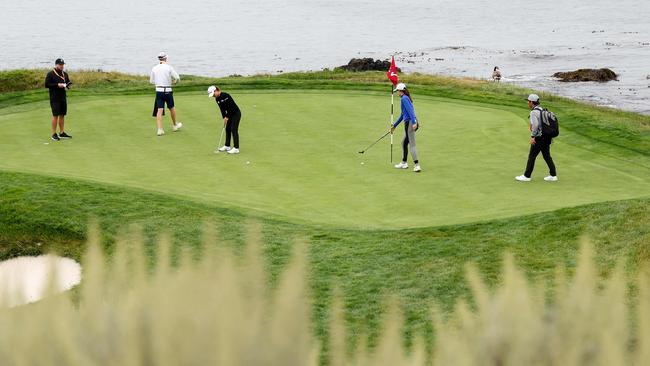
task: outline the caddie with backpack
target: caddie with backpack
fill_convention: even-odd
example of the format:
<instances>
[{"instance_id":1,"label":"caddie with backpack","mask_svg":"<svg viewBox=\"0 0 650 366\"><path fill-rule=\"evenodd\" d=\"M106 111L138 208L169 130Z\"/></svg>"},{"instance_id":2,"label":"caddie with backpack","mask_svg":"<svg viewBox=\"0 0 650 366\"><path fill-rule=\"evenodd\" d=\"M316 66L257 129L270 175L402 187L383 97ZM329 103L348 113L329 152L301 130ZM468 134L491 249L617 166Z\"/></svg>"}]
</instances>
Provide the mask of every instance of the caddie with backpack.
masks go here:
<instances>
[{"instance_id":1,"label":"caddie with backpack","mask_svg":"<svg viewBox=\"0 0 650 366\"><path fill-rule=\"evenodd\" d=\"M528 106L531 110L530 117L530 124L529 128L531 133L530 144L530 149L526 169L523 175L515 177L516 181L526 182L530 182L536 159L540 152L548 166L550 175L543 179L549 182L554 182L558 180L555 165L550 153L550 147L552 143L552 139L559 135L559 126L557 117L551 112L541 107L539 100L539 95L532 94L527 98Z\"/></svg>"}]
</instances>

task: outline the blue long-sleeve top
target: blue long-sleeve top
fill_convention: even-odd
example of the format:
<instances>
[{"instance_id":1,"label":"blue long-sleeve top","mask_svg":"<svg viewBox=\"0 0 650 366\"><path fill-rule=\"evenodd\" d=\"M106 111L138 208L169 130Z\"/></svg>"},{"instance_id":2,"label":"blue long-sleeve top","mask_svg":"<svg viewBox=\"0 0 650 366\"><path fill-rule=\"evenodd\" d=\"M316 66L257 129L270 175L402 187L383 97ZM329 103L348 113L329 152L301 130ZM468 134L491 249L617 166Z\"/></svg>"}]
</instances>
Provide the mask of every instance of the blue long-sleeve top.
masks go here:
<instances>
[{"instance_id":1,"label":"blue long-sleeve top","mask_svg":"<svg viewBox=\"0 0 650 366\"><path fill-rule=\"evenodd\" d=\"M397 121L393 125L393 127L397 127L402 121L409 122L412 124L416 124L417 122L414 109L413 104L411 100L406 94L401 97L401 114Z\"/></svg>"}]
</instances>

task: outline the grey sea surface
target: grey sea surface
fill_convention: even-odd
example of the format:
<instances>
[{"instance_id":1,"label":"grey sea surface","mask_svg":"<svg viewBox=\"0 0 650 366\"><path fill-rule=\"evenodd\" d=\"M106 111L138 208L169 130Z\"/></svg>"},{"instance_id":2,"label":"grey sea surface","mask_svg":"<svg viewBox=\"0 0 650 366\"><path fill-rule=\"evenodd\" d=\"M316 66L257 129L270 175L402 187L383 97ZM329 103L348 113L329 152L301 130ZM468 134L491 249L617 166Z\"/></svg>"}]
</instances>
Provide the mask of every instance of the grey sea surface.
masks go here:
<instances>
[{"instance_id":1,"label":"grey sea surface","mask_svg":"<svg viewBox=\"0 0 650 366\"><path fill-rule=\"evenodd\" d=\"M243 75L315 70L343 65L352 57L388 58L395 53L398 65L405 71L482 78L489 78L494 66L500 66L506 82L550 92L602 105L650 114L650 2L639 0L549 0L542 2L515 0L411 0L405 1L369 0L188 0L184 1L158 0L67 0L56 2L41 0L2 1L0 69L49 67L57 57L64 57L69 69L102 69L147 74L156 62L156 55L163 50L169 54L169 61L180 73L210 76ZM555 71L608 67L620 75L619 80L607 83L560 83L551 76Z\"/></svg>"}]
</instances>

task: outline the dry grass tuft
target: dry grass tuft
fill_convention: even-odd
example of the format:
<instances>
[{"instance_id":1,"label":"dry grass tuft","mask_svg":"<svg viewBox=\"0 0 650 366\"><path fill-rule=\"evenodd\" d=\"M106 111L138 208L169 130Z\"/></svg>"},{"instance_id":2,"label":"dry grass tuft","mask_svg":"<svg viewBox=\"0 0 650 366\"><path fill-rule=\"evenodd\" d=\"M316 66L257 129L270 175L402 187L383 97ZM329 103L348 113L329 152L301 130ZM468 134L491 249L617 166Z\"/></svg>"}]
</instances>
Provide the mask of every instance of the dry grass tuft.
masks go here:
<instances>
[{"instance_id":1,"label":"dry grass tuft","mask_svg":"<svg viewBox=\"0 0 650 366\"><path fill-rule=\"evenodd\" d=\"M251 224L247 249L239 256L214 244L214 233L205 233L205 248L199 261L186 252L176 266L172 265L169 235L160 236L155 267L148 263L141 234L136 230L118 241L109 261L100 248L97 224L90 229L88 250L83 262L84 278L78 293L53 296L36 304L14 309L0 308L0 365L11 365L317 365L321 348L315 337L310 318L311 306L307 283L306 247L301 244L295 245L293 258L274 289L270 288L263 267L259 226ZM546 290L529 282L510 256L505 257L503 283L493 291L489 290L475 267L469 266L467 276L473 295L473 305L461 302L452 314L433 313L436 334L433 355L426 355L427 344L417 338L409 351L405 349L398 299L388 300L382 336L374 350L361 346L351 353L347 345L344 306L336 290L330 313L330 337L328 355L331 365L392 365L650 365L650 277L644 271L632 282L638 290L634 327L630 327L629 284L620 265L607 280L600 279L594 263L592 246L585 240L574 278L570 279L559 269L553 300L545 297Z\"/></svg>"}]
</instances>

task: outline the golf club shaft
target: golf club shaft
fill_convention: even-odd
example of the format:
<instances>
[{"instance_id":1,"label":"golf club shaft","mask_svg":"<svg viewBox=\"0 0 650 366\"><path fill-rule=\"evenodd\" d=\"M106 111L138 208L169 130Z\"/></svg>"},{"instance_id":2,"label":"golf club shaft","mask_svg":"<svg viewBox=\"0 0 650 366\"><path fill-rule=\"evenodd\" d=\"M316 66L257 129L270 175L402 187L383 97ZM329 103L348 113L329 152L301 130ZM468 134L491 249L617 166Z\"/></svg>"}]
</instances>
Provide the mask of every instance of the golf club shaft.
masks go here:
<instances>
[{"instance_id":1,"label":"golf club shaft","mask_svg":"<svg viewBox=\"0 0 650 366\"><path fill-rule=\"evenodd\" d=\"M367 151L368 150L384 138L391 133L389 131L383 135L378 139L362 151L363 152Z\"/></svg>"},{"instance_id":2,"label":"golf club shaft","mask_svg":"<svg viewBox=\"0 0 650 366\"><path fill-rule=\"evenodd\" d=\"M222 128L218 144L218 148L222 147L221 146L221 142L223 137L223 135L225 128L225 123Z\"/></svg>"}]
</instances>

